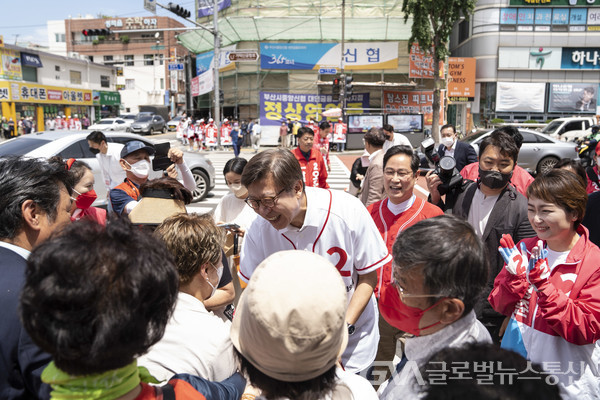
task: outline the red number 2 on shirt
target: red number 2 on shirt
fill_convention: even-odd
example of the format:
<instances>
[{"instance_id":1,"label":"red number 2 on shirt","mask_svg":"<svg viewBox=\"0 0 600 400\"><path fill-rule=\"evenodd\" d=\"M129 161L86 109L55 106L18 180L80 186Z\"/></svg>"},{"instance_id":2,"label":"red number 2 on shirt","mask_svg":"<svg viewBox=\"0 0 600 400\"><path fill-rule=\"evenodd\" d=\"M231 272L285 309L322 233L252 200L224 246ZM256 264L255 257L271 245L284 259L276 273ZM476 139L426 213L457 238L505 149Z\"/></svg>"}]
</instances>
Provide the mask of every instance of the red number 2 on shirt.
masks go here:
<instances>
[{"instance_id":1,"label":"red number 2 on shirt","mask_svg":"<svg viewBox=\"0 0 600 400\"><path fill-rule=\"evenodd\" d=\"M346 263L348 258L347 253L342 248L338 247L332 247L326 252L330 255L333 255L335 253L339 254L339 260L335 266L338 270L340 274L340 275L346 277L351 276L351 271L342 271L342 269Z\"/></svg>"}]
</instances>

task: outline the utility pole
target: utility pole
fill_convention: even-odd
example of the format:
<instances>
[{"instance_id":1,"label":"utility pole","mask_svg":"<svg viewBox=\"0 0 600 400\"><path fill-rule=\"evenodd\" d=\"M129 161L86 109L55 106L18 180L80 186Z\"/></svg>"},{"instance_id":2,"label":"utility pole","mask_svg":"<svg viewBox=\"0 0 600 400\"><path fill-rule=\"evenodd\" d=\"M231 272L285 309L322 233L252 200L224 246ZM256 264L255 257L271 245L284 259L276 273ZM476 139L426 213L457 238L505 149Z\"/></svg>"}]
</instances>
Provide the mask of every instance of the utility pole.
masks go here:
<instances>
[{"instance_id":1,"label":"utility pole","mask_svg":"<svg viewBox=\"0 0 600 400\"><path fill-rule=\"evenodd\" d=\"M214 95L214 122L217 129L217 146L219 146L221 142L220 115L220 100L219 96L220 90L219 74L220 56L220 39L218 29L218 0L214 0L213 11L213 24L214 46Z\"/></svg>"},{"instance_id":2,"label":"utility pole","mask_svg":"<svg viewBox=\"0 0 600 400\"><path fill-rule=\"evenodd\" d=\"M344 71L344 64L345 58L344 54L345 48L345 0L342 0L342 9L341 32L341 49L340 70L341 70L340 79L341 83L340 88L340 92L342 120L345 121L346 106L345 83L346 79Z\"/></svg>"}]
</instances>

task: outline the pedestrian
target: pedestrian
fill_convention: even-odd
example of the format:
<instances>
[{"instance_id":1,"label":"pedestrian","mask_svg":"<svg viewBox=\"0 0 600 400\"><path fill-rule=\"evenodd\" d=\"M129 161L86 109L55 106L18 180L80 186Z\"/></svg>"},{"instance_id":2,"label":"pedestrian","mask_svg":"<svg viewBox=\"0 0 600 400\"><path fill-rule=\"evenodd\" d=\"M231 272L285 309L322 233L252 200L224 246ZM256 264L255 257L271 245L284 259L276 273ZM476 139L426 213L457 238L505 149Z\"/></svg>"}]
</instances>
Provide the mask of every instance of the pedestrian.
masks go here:
<instances>
[{"instance_id":1,"label":"pedestrian","mask_svg":"<svg viewBox=\"0 0 600 400\"><path fill-rule=\"evenodd\" d=\"M252 145L254 150L254 153L257 153L259 149L262 130L259 119L256 119L252 127L251 136Z\"/></svg>"},{"instance_id":2,"label":"pedestrian","mask_svg":"<svg viewBox=\"0 0 600 400\"><path fill-rule=\"evenodd\" d=\"M314 132L309 127L303 127L298 130L298 147L294 148L292 152L298 161L301 167L304 181L306 186L319 187L327 189L329 186L327 182L328 172L323 157L319 151L313 147L314 137Z\"/></svg>"},{"instance_id":3,"label":"pedestrian","mask_svg":"<svg viewBox=\"0 0 600 400\"><path fill-rule=\"evenodd\" d=\"M2 119L1 123L1 127L2 133L5 139L9 139L10 137L10 127L6 117L3 116Z\"/></svg>"},{"instance_id":4,"label":"pedestrian","mask_svg":"<svg viewBox=\"0 0 600 400\"><path fill-rule=\"evenodd\" d=\"M10 134L10 137L12 137L16 136L15 131L15 125L12 117L10 117L8 122L8 126Z\"/></svg>"},{"instance_id":5,"label":"pedestrian","mask_svg":"<svg viewBox=\"0 0 600 400\"><path fill-rule=\"evenodd\" d=\"M287 148L288 148L287 137L288 139L288 131L287 124L283 120L280 129L280 135L279 139L280 147Z\"/></svg>"},{"instance_id":6,"label":"pedestrian","mask_svg":"<svg viewBox=\"0 0 600 400\"><path fill-rule=\"evenodd\" d=\"M252 130L254 125L254 123L252 119L251 118L247 126L247 130L245 138L245 146L248 147L252 146L251 138L252 134Z\"/></svg>"},{"instance_id":7,"label":"pedestrian","mask_svg":"<svg viewBox=\"0 0 600 400\"><path fill-rule=\"evenodd\" d=\"M87 130L88 129L90 125L90 121L87 114L84 114L84 115L81 121L81 125L83 130Z\"/></svg>"},{"instance_id":8,"label":"pedestrian","mask_svg":"<svg viewBox=\"0 0 600 400\"><path fill-rule=\"evenodd\" d=\"M234 153L234 157L238 157L240 153L240 147L243 139L240 135L240 131L239 126L237 122L235 122L232 127L230 135L231 137L231 141Z\"/></svg>"}]
</instances>

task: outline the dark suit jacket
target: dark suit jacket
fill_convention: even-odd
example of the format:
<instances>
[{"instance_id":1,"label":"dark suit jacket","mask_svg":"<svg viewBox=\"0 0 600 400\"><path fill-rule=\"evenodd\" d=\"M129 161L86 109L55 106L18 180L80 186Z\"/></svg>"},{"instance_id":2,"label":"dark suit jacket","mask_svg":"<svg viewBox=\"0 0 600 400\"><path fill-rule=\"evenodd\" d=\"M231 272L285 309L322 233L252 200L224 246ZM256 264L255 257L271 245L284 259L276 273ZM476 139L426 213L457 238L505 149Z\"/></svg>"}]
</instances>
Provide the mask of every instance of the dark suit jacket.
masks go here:
<instances>
[{"instance_id":1,"label":"dark suit jacket","mask_svg":"<svg viewBox=\"0 0 600 400\"><path fill-rule=\"evenodd\" d=\"M458 141L455 144L454 157L456 161L456 167L459 172L467 165L474 162L478 162L477 154L472 146L464 142ZM447 148L443 145L439 145L438 152L440 158L444 156Z\"/></svg>"},{"instance_id":2,"label":"dark suit jacket","mask_svg":"<svg viewBox=\"0 0 600 400\"><path fill-rule=\"evenodd\" d=\"M488 258L489 264L489 275L485 295L486 299L491 291L496 277L504 265L504 261L498 251L499 242L503 234L510 234L516 243L525 238L534 237L536 234L528 221L527 212L527 199L510 184L501 192L492 210L482 237ZM476 182L465 180L462 186L448 193L446 197L446 204L441 205L444 210L467 220L475 192L478 186ZM478 316L503 317L492 309L489 303L485 299L476 309Z\"/></svg>"},{"instance_id":3,"label":"dark suit jacket","mask_svg":"<svg viewBox=\"0 0 600 400\"><path fill-rule=\"evenodd\" d=\"M0 310L2 310L2 321L0 325L0 399L49 399L50 386L42 383L40 377L43 370L51 360L50 355L40 350L33 342L21 324L19 317L18 308L20 293L25 279L26 261L19 254L0 246Z\"/></svg>"}]
</instances>

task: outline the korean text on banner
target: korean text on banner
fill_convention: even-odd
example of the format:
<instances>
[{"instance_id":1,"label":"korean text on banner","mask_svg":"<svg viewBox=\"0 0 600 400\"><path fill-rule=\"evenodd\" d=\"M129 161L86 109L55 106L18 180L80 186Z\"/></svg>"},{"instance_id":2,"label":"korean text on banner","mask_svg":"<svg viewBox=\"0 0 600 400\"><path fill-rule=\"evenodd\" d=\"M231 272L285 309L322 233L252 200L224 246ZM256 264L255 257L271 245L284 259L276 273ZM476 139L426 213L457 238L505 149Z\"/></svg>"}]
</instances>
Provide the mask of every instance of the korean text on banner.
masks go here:
<instances>
[{"instance_id":1,"label":"korean text on banner","mask_svg":"<svg viewBox=\"0 0 600 400\"><path fill-rule=\"evenodd\" d=\"M17 80L22 80L22 73L21 60L19 52L14 50L4 48L0 48L0 56L1 60L0 69L0 79Z\"/></svg>"},{"instance_id":2,"label":"korean text on banner","mask_svg":"<svg viewBox=\"0 0 600 400\"><path fill-rule=\"evenodd\" d=\"M209 68L209 70L192 79L191 86L192 96L198 96L203 94L208 93L214 90L214 81L213 70Z\"/></svg>"},{"instance_id":3,"label":"korean text on banner","mask_svg":"<svg viewBox=\"0 0 600 400\"><path fill-rule=\"evenodd\" d=\"M261 63L261 70L272 69L318 70L322 67L340 67L341 45L337 43L261 43L260 49ZM398 42L354 42L344 44L344 68L348 70L391 69L398 69Z\"/></svg>"},{"instance_id":4,"label":"korean text on banner","mask_svg":"<svg viewBox=\"0 0 600 400\"><path fill-rule=\"evenodd\" d=\"M410 50L409 59L409 78L415 78L434 79L434 72L433 57L429 54L433 54L433 47L428 54L419 47L418 43L413 43ZM439 74L440 78L444 78L444 63L440 60L439 67Z\"/></svg>"},{"instance_id":5,"label":"korean text on banner","mask_svg":"<svg viewBox=\"0 0 600 400\"><path fill-rule=\"evenodd\" d=\"M383 91L383 102L384 112L388 114L396 113L405 114L424 114L424 125L432 125L433 105L433 91ZM445 121L443 98L444 99L445 89L440 92L440 107L439 124L443 125Z\"/></svg>"},{"instance_id":6,"label":"korean text on banner","mask_svg":"<svg viewBox=\"0 0 600 400\"><path fill-rule=\"evenodd\" d=\"M204 72L214 67L213 58L214 60L214 51L210 51L196 55L196 75L199 75ZM236 45L232 45L221 48L220 52L219 63L219 70L221 72L230 70L235 69L235 63L231 62L228 56L230 52L236 50Z\"/></svg>"},{"instance_id":7,"label":"korean text on banner","mask_svg":"<svg viewBox=\"0 0 600 400\"><path fill-rule=\"evenodd\" d=\"M598 84L586 83L564 83L550 83L550 87L548 109L549 112L572 112L595 113L598 103L600 86Z\"/></svg>"},{"instance_id":8,"label":"korean text on banner","mask_svg":"<svg viewBox=\"0 0 600 400\"><path fill-rule=\"evenodd\" d=\"M0 101L10 101L34 103L68 104L93 105L92 98L92 90L76 89L41 85L33 83L7 82L0 81Z\"/></svg>"},{"instance_id":9,"label":"korean text on banner","mask_svg":"<svg viewBox=\"0 0 600 400\"><path fill-rule=\"evenodd\" d=\"M306 123L309 117L321 120L320 113L333 108L341 108L339 100L334 102L331 95L297 94L289 94L266 92L260 92L260 123L264 126L280 126L282 121L288 119L297 120ZM370 97L368 93L359 93L351 96L347 103L348 113L362 113L364 109L369 107L369 101ZM336 121L338 118L328 118L332 121Z\"/></svg>"},{"instance_id":10,"label":"korean text on banner","mask_svg":"<svg viewBox=\"0 0 600 400\"><path fill-rule=\"evenodd\" d=\"M454 58L452 57L448 59L448 73L450 78L448 81L448 100L455 102L469 102L474 101L475 96L476 66L476 62L475 58Z\"/></svg>"}]
</instances>

